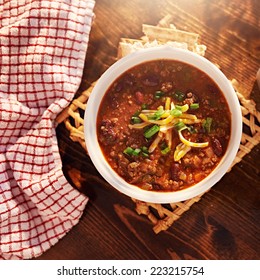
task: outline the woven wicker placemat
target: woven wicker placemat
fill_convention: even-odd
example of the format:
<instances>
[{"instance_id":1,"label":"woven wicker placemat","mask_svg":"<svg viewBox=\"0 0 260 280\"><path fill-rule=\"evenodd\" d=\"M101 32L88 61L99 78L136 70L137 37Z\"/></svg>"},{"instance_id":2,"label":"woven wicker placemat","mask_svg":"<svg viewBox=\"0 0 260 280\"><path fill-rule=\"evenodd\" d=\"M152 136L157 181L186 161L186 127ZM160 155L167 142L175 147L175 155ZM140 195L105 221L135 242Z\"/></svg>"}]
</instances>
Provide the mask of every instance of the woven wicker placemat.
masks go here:
<instances>
[{"instance_id":1,"label":"woven wicker placemat","mask_svg":"<svg viewBox=\"0 0 260 280\"><path fill-rule=\"evenodd\" d=\"M154 232L158 233L163 230L167 230L176 220L180 218L183 213L189 210L192 205L200 200L203 194L188 200L177 203L165 204L146 203L135 199L132 199L136 205L136 212L140 215L146 215L148 219L152 222ZM235 79L231 81L240 102L243 118L243 130L241 142L239 150L233 163L229 170L230 171L235 164L241 161L243 157L251 151L260 141L260 114L256 109L256 103L252 100L245 99L243 95L238 92L238 84ZM95 84L94 82L88 89L84 91L57 117L56 121L59 123L64 122L65 125L70 134L70 138L75 142L79 142L86 152L87 152L84 136L84 121L83 119L87 101ZM191 50L203 55L205 51L205 46L199 44L195 41L190 42L189 35L197 40L196 38L196 34L177 30L171 23L169 23L170 18L168 16L161 20L155 31L153 30L154 26L148 26L148 31L151 30L157 34L160 30L161 27L163 32L171 33L171 28L174 32L168 36L174 36L174 41L170 42L174 45L176 41L177 46L182 47L186 47ZM160 43L165 43L165 40L169 41L169 38L165 39L158 38L160 39L157 41L151 41L146 35L139 40L127 39L125 38L121 40L119 47L119 58L123 55L122 53L126 52L128 53L133 51L141 46L141 48ZM186 45L183 45L183 40L186 41ZM155 37L154 33L152 33L152 37Z\"/></svg>"}]
</instances>

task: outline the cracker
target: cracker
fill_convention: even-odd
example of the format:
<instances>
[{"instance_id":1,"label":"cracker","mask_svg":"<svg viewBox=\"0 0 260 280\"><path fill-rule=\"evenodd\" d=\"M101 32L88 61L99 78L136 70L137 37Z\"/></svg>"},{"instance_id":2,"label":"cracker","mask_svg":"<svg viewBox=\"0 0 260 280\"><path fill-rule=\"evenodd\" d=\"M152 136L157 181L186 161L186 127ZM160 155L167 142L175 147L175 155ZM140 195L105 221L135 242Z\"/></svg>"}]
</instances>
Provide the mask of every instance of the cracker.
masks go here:
<instances>
[{"instance_id":1,"label":"cracker","mask_svg":"<svg viewBox=\"0 0 260 280\"><path fill-rule=\"evenodd\" d=\"M154 47L161 46L162 44L156 40L155 40L151 42L147 42L139 40L133 40L132 44L130 41L123 41L119 43L118 52L118 59L129 54L141 49L144 49ZM180 42L169 42L171 41L167 42L163 45L168 45L176 48L187 49L188 49L188 47L186 43Z\"/></svg>"},{"instance_id":2,"label":"cracker","mask_svg":"<svg viewBox=\"0 0 260 280\"><path fill-rule=\"evenodd\" d=\"M142 27L143 32L147 37L150 41L156 40L163 43L170 41L182 42L187 43L190 48L194 47L198 40L199 35L195 33L188 32L172 28L167 28L143 24L143 29Z\"/></svg>"},{"instance_id":3,"label":"cracker","mask_svg":"<svg viewBox=\"0 0 260 280\"><path fill-rule=\"evenodd\" d=\"M139 39L122 38L119 44L118 51L118 59L129 54L141 49L163 45L169 45L173 47L178 48L187 49L202 56L205 56L206 46L204 45L198 44L199 35L195 33L178 30L172 22L171 24L172 16L166 16L161 20L157 26L148 25L143 23L142 28L145 35Z\"/></svg>"}]
</instances>

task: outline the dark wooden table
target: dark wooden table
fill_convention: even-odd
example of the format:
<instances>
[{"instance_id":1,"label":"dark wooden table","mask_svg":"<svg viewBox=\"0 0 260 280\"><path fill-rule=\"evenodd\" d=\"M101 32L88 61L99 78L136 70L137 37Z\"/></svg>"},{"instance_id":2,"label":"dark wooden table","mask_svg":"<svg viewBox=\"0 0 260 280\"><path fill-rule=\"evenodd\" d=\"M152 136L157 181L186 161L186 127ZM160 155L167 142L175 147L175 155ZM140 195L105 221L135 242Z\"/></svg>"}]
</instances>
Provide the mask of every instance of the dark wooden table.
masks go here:
<instances>
[{"instance_id":1,"label":"dark wooden table","mask_svg":"<svg viewBox=\"0 0 260 280\"><path fill-rule=\"evenodd\" d=\"M260 167L259 146L256 147L198 202L166 231L157 235L153 232L151 222L144 216L137 215L133 201L115 190L102 179L81 146L69 139L68 133L63 124L57 127L57 132L64 169L64 173L73 186L77 187L88 196L90 200L80 221L65 237L38 259L260 259L259 222L260 218L259 183L259 173ZM259 107L260 95L255 82L256 72L260 65L260 0L211 0L200 0L196 1L184 0L130 0L96 0L95 17L91 33L82 82L79 91L85 89L103 73L116 59L118 43L121 37L138 38L143 35L141 29L142 23L156 25L161 18L168 14L172 15L177 28L199 33L201 42L207 46L206 58L219 65L229 79L236 78L245 97L249 97L254 87L252 95Z\"/></svg>"}]
</instances>

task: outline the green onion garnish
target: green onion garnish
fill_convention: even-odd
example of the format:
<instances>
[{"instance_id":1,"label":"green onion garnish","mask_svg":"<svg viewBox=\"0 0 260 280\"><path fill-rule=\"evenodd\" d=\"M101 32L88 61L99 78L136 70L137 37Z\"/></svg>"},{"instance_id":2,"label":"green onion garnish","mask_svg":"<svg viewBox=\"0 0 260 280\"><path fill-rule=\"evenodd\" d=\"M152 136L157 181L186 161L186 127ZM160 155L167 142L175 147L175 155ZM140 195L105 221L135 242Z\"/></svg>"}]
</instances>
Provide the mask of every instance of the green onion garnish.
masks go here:
<instances>
[{"instance_id":1,"label":"green onion garnish","mask_svg":"<svg viewBox=\"0 0 260 280\"><path fill-rule=\"evenodd\" d=\"M144 145L141 149L142 153L143 156L148 157L149 155L148 148L145 146Z\"/></svg>"},{"instance_id":2,"label":"green onion garnish","mask_svg":"<svg viewBox=\"0 0 260 280\"><path fill-rule=\"evenodd\" d=\"M164 96L165 93L162 91L159 90L155 92L154 97L157 99L159 99Z\"/></svg>"},{"instance_id":3,"label":"green onion garnish","mask_svg":"<svg viewBox=\"0 0 260 280\"><path fill-rule=\"evenodd\" d=\"M206 120L205 119L202 123L202 125L204 129L207 133L210 133L211 129L211 127L213 119L211 117L207 117Z\"/></svg>"},{"instance_id":4,"label":"green onion garnish","mask_svg":"<svg viewBox=\"0 0 260 280\"><path fill-rule=\"evenodd\" d=\"M130 147L128 147L122 152L124 153L131 156L138 156L140 154L141 150L141 149L138 148L134 149Z\"/></svg>"},{"instance_id":5,"label":"green onion garnish","mask_svg":"<svg viewBox=\"0 0 260 280\"><path fill-rule=\"evenodd\" d=\"M157 120L159 120L161 117L165 112L161 107L160 109L156 111L153 115L149 116L148 115L148 119Z\"/></svg>"},{"instance_id":6,"label":"green onion garnish","mask_svg":"<svg viewBox=\"0 0 260 280\"><path fill-rule=\"evenodd\" d=\"M194 103L190 105L190 109L194 110L199 108L199 103Z\"/></svg>"},{"instance_id":7,"label":"green onion garnish","mask_svg":"<svg viewBox=\"0 0 260 280\"><path fill-rule=\"evenodd\" d=\"M182 115L182 111L176 108L172 110L171 109L170 114L173 115L174 117L178 117Z\"/></svg>"},{"instance_id":8,"label":"green onion garnish","mask_svg":"<svg viewBox=\"0 0 260 280\"><path fill-rule=\"evenodd\" d=\"M183 112L184 112L188 111L189 107L189 105L187 104L181 105L183 106L179 105L176 104L175 107L177 109Z\"/></svg>"},{"instance_id":9,"label":"green onion garnish","mask_svg":"<svg viewBox=\"0 0 260 280\"><path fill-rule=\"evenodd\" d=\"M140 111L139 110L137 111L132 115L131 119L131 123L133 124L137 124L142 122L142 121L139 117Z\"/></svg>"},{"instance_id":10,"label":"green onion garnish","mask_svg":"<svg viewBox=\"0 0 260 280\"><path fill-rule=\"evenodd\" d=\"M175 108L181 111L182 110L182 106L177 104L176 103Z\"/></svg>"},{"instance_id":11,"label":"green onion garnish","mask_svg":"<svg viewBox=\"0 0 260 280\"><path fill-rule=\"evenodd\" d=\"M160 130L160 126L159 125L155 125L153 126L144 132L145 139L146 138L150 138Z\"/></svg>"},{"instance_id":12,"label":"green onion garnish","mask_svg":"<svg viewBox=\"0 0 260 280\"><path fill-rule=\"evenodd\" d=\"M139 117L135 116L132 116L131 119L131 123L133 124L137 124L142 122L142 121Z\"/></svg>"},{"instance_id":13,"label":"green onion garnish","mask_svg":"<svg viewBox=\"0 0 260 280\"><path fill-rule=\"evenodd\" d=\"M132 155L137 156L138 156L141 151L141 149L137 148L133 151Z\"/></svg>"},{"instance_id":14,"label":"green onion garnish","mask_svg":"<svg viewBox=\"0 0 260 280\"><path fill-rule=\"evenodd\" d=\"M179 101L183 101L185 98L185 94L184 93L180 91L176 91L173 95L175 99Z\"/></svg>"},{"instance_id":15,"label":"green onion garnish","mask_svg":"<svg viewBox=\"0 0 260 280\"><path fill-rule=\"evenodd\" d=\"M122 152L128 155L132 155L134 151L134 149L130 147L128 147Z\"/></svg>"},{"instance_id":16,"label":"green onion garnish","mask_svg":"<svg viewBox=\"0 0 260 280\"><path fill-rule=\"evenodd\" d=\"M171 150L170 147L167 147L162 150L161 151L162 154L165 155Z\"/></svg>"},{"instance_id":17,"label":"green onion garnish","mask_svg":"<svg viewBox=\"0 0 260 280\"><path fill-rule=\"evenodd\" d=\"M196 128L193 127L195 126L190 125L188 126L187 127L188 131L192 134L194 134L198 132Z\"/></svg>"},{"instance_id":18,"label":"green onion garnish","mask_svg":"<svg viewBox=\"0 0 260 280\"><path fill-rule=\"evenodd\" d=\"M175 129L178 131L182 130L182 129L186 128L186 124L185 126L184 122L180 121L174 125Z\"/></svg>"},{"instance_id":19,"label":"green onion garnish","mask_svg":"<svg viewBox=\"0 0 260 280\"><path fill-rule=\"evenodd\" d=\"M160 146L161 151L162 150L168 147L167 143L166 143L164 140Z\"/></svg>"}]
</instances>

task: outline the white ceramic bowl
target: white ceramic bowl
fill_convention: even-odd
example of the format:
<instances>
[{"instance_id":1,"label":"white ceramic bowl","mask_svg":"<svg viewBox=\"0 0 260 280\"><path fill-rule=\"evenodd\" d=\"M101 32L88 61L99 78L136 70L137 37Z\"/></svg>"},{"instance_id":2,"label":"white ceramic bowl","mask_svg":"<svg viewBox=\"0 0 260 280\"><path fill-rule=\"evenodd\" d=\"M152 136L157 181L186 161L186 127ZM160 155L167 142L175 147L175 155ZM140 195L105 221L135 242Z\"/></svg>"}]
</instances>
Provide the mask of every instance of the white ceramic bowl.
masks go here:
<instances>
[{"instance_id":1,"label":"white ceramic bowl","mask_svg":"<svg viewBox=\"0 0 260 280\"><path fill-rule=\"evenodd\" d=\"M129 55L119 60L110 67L100 78L94 88L88 101L84 119L84 129L85 139L89 155L95 166L101 175L114 187L119 191L133 198L143 201L157 203L166 203L183 201L189 199L205 192L221 179L223 175L227 172L235 157L239 147L242 131L242 119L240 106L237 96L228 80L225 76L216 66L206 59L189 51L174 48L167 46L159 47L142 50ZM100 103L104 95L112 83L124 72L130 68L143 62L156 59L171 59L190 64L201 70L211 77L219 87L225 96L228 103L231 114L231 135L228 147L224 156L216 168L204 179L195 185L179 191L171 192L146 191L136 186L129 184L112 169L104 157L99 145L97 137L96 126L97 116Z\"/></svg>"}]
</instances>

